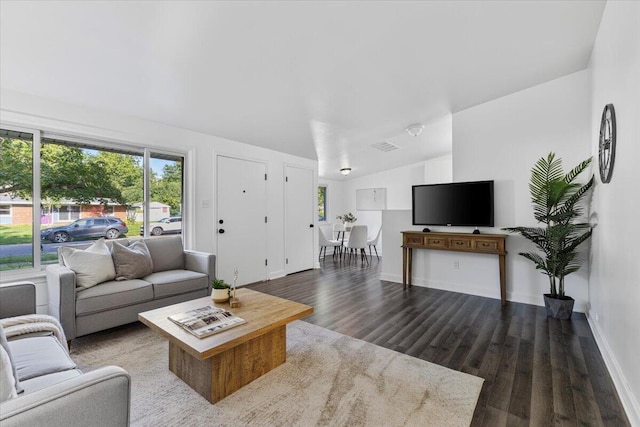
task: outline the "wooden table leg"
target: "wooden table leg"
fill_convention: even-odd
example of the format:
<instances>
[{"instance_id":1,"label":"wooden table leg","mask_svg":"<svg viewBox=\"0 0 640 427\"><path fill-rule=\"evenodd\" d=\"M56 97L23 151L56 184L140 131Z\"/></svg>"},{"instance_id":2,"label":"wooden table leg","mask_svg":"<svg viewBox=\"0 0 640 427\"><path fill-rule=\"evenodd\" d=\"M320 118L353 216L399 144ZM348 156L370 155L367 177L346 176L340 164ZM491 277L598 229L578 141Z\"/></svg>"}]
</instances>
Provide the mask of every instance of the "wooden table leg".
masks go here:
<instances>
[{"instance_id":1,"label":"wooden table leg","mask_svg":"<svg viewBox=\"0 0 640 427\"><path fill-rule=\"evenodd\" d=\"M500 282L501 304L506 306L506 274L505 259L505 255L499 255L499 266Z\"/></svg>"},{"instance_id":2,"label":"wooden table leg","mask_svg":"<svg viewBox=\"0 0 640 427\"><path fill-rule=\"evenodd\" d=\"M408 278L407 276L408 287L412 287L412 252L413 248L407 248L408 253L407 255L408 259L407 262L408 266L407 273Z\"/></svg>"},{"instance_id":3,"label":"wooden table leg","mask_svg":"<svg viewBox=\"0 0 640 427\"><path fill-rule=\"evenodd\" d=\"M406 287L407 282L406 278L407 260L407 249L403 245L402 250L402 277L403 289L407 288Z\"/></svg>"}]
</instances>

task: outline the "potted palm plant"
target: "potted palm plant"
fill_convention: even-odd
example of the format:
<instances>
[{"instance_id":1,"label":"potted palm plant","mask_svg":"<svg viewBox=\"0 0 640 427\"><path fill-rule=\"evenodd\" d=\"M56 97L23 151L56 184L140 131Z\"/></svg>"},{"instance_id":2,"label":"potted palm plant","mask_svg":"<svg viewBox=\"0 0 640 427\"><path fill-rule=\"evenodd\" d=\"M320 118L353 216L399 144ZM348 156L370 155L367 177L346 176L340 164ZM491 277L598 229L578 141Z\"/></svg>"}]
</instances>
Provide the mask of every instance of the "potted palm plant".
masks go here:
<instances>
[{"instance_id":1,"label":"potted palm plant","mask_svg":"<svg viewBox=\"0 0 640 427\"><path fill-rule=\"evenodd\" d=\"M576 178L591 164L591 158L583 161L566 174L563 171L561 158L556 158L554 152L545 157L540 158L532 169L529 187L535 218L543 226L537 227L517 227L503 228L509 232L518 233L535 244L541 252L521 252L520 255L532 261L537 269L549 277L550 293L543 295L548 316L561 319L570 319L575 299L565 295L565 277L581 268L582 260L578 255L578 247L592 236L592 228L590 224L579 221L583 214L584 205L583 201L594 183L593 174L586 184L575 183Z\"/></svg>"}]
</instances>

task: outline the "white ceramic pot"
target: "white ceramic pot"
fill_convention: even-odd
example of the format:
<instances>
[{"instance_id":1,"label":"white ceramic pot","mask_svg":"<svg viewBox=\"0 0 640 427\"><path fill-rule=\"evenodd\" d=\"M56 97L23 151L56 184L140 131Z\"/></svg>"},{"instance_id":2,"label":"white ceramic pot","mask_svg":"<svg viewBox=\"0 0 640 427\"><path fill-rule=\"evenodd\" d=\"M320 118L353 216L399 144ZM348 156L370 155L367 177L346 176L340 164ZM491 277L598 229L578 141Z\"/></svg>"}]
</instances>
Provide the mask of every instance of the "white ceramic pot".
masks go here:
<instances>
[{"instance_id":1,"label":"white ceramic pot","mask_svg":"<svg viewBox=\"0 0 640 427\"><path fill-rule=\"evenodd\" d=\"M227 288L223 289L213 289L212 292L212 298L214 302L219 303L227 302L229 299L229 290L230 289Z\"/></svg>"}]
</instances>

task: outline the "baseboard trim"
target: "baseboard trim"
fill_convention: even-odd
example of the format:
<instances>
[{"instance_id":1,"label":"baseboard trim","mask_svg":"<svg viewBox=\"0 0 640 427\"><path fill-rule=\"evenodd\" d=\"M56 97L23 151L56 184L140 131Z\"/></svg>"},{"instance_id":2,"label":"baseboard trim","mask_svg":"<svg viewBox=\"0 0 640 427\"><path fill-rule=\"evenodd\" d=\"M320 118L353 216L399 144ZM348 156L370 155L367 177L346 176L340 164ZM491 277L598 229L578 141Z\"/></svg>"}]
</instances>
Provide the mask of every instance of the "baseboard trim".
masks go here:
<instances>
[{"instance_id":1,"label":"baseboard trim","mask_svg":"<svg viewBox=\"0 0 640 427\"><path fill-rule=\"evenodd\" d=\"M496 299L500 299L499 290L498 291L498 295L478 292L477 289L473 289L462 287L452 283L426 280L426 281L420 278L414 278L412 285L415 286L436 289L473 295ZM396 283L402 283L402 275L387 274L381 273L380 279Z\"/></svg>"},{"instance_id":2,"label":"baseboard trim","mask_svg":"<svg viewBox=\"0 0 640 427\"><path fill-rule=\"evenodd\" d=\"M277 270L279 271L274 271L269 273L268 278L268 280L271 280L283 277L286 275L284 270Z\"/></svg>"},{"instance_id":3,"label":"baseboard trim","mask_svg":"<svg viewBox=\"0 0 640 427\"><path fill-rule=\"evenodd\" d=\"M601 353L608 371L620 398L623 407L632 426L640 426L640 404L632 391L616 358L598 324L593 319L587 310L586 317L597 345Z\"/></svg>"},{"instance_id":4,"label":"baseboard trim","mask_svg":"<svg viewBox=\"0 0 640 427\"><path fill-rule=\"evenodd\" d=\"M388 281L396 283L402 283L402 276L400 275L381 273L380 276L380 280Z\"/></svg>"}]
</instances>

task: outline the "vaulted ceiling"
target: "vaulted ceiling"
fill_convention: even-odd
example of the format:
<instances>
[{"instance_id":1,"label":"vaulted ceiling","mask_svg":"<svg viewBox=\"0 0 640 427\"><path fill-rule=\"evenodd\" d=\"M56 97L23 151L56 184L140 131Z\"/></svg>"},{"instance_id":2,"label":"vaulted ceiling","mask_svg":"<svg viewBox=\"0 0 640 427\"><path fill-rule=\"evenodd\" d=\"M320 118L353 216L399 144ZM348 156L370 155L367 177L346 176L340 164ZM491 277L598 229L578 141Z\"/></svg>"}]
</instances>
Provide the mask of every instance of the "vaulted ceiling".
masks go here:
<instances>
[{"instance_id":1,"label":"vaulted ceiling","mask_svg":"<svg viewBox=\"0 0 640 427\"><path fill-rule=\"evenodd\" d=\"M215 2L197 1L61 2L57 1L13 2L0 2L0 87L20 92L137 117L215 135L319 161L321 177L336 178L341 167L351 166L354 177L451 152L451 113L586 68L604 7L604 1L341 1ZM416 138L403 132L407 125L418 122L425 124L425 132ZM370 145L386 141L401 148L385 154Z\"/></svg>"}]
</instances>

